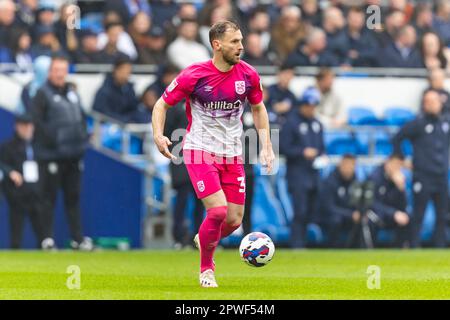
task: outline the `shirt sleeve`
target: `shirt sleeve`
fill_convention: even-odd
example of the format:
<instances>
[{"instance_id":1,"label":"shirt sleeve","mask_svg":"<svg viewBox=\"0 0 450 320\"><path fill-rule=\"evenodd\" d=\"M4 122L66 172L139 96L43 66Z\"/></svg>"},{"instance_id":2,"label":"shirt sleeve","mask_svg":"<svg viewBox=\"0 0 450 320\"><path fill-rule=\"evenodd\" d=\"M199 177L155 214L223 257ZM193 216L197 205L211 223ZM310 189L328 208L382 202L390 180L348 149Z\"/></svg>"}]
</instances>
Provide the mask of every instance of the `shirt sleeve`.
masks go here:
<instances>
[{"instance_id":1,"label":"shirt sleeve","mask_svg":"<svg viewBox=\"0 0 450 320\"><path fill-rule=\"evenodd\" d=\"M255 105L261 103L263 99L263 92L262 85L260 77L256 71L254 71L253 73L252 71L251 82L251 87L248 93L248 94L247 98L250 104Z\"/></svg>"},{"instance_id":2,"label":"shirt sleeve","mask_svg":"<svg viewBox=\"0 0 450 320\"><path fill-rule=\"evenodd\" d=\"M163 94L162 98L168 105L173 106L177 104L185 98L187 98L192 92L195 86L196 81L194 78L193 70L191 68L187 68L179 74L171 83L166 89Z\"/></svg>"}]
</instances>

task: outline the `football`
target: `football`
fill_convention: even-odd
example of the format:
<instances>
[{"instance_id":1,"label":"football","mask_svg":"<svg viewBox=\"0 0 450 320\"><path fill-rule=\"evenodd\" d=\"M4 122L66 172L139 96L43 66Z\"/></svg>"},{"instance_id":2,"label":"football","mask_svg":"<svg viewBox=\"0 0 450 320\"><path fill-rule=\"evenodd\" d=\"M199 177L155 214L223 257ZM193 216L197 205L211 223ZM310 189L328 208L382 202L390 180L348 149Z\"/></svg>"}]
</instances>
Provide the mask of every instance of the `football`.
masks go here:
<instances>
[{"instance_id":1,"label":"football","mask_svg":"<svg viewBox=\"0 0 450 320\"><path fill-rule=\"evenodd\" d=\"M243 261L247 264L254 267L261 267L267 265L272 259L275 251L275 247L273 242L269 236L263 233L259 232L252 232L244 237L241 242L239 250L240 250L240 255Z\"/></svg>"}]
</instances>

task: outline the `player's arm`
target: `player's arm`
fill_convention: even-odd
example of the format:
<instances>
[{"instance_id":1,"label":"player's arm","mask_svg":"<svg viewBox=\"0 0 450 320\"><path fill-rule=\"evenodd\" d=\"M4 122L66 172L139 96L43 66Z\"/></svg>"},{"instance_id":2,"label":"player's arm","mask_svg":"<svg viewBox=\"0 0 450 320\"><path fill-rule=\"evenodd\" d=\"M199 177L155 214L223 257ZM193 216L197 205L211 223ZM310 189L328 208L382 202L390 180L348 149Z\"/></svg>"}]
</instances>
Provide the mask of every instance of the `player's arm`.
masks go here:
<instances>
[{"instance_id":1,"label":"player's arm","mask_svg":"<svg viewBox=\"0 0 450 320\"><path fill-rule=\"evenodd\" d=\"M251 108L255 127L256 127L261 145L260 157L262 165L267 167L267 172L269 173L272 171L274 158L275 158L270 137L270 128L268 114L264 102L261 101L259 104L251 105Z\"/></svg>"},{"instance_id":2,"label":"player's arm","mask_svg":"<svg viewBox=\"0 0 450 320\"><path fill-rule=\"evenodd\" d=\"M165 122L166 120L166 115L167 111L171 106L164 101L162 97L161 97L154 106L152 114L152 121L153 135L154 141L157 146L159 151L167 158L173 160L177 158L171 154L168 147L172 144L169 138L163 135Z\"/></svg>"}]
</instances>

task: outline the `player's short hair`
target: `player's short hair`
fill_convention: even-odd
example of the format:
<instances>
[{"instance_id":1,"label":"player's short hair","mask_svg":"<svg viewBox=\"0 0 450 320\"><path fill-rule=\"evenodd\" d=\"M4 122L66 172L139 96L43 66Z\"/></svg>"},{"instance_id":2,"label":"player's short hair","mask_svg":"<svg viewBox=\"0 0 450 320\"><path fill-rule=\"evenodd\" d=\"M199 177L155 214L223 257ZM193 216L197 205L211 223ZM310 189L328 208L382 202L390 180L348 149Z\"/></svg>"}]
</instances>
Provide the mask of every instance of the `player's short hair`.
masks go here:
<instances>
[{"instance_id":1,"label":"player's short hair","mask_svg":"<svg viewBox=\"0 0 450 320\"><path fill-rule=\"evenodd\" d=\"M222 39L223 35L230 29L234 31L240 30L240 28L237 23L236 23L232 21L227 20L223 21L220 21L214 24L211 28L209 32L209 40L212 47L212 44L213 40Z\"/></svg>"},{"instance_id":2,"label":"player's short hair","mask_svg":"<svg viewBox=\"0 0 450 320\"><path fill-rule=\"evenodd\" d=\"M344 160L349 160L356 161L357 159L356 155L351 153L346 153L342 155L341 161Z\"/></svg>"},{"instance_id":3,"label":"player's short hair","mask_svg":"<svg viewBox=\"0 0 450 320\"><path fill-rule=\"evenodd\" d=\"M51 55L51 63L53 63L55 61L64 61L69 63L70 61L69 57L65 54L61 52L58 52Z\"/></svg>"}]
</instances>

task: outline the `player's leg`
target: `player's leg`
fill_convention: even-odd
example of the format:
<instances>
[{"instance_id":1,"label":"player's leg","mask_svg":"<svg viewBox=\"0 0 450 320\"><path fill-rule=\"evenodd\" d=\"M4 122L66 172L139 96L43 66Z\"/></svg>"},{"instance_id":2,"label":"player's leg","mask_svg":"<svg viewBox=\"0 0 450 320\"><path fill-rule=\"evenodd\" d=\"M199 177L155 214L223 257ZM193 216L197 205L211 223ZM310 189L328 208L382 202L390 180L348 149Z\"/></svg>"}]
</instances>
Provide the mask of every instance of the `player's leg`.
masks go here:
<instances>
[{"instance_id":1,"label":"player's leg","mask_svg":"<svg viewBox=\"0 0 450 320\"><path fill-rule=\"evenodd\" d=\"M225 170L221 172L221 184L228 203L228 207L227 216L222 226L221 234L221 238L225 238L239 228L242 223L244 214L245 196L246 186L245 173L243 165L235 162L234 164L225 164Z\"/></svg>"}]
</instances>

